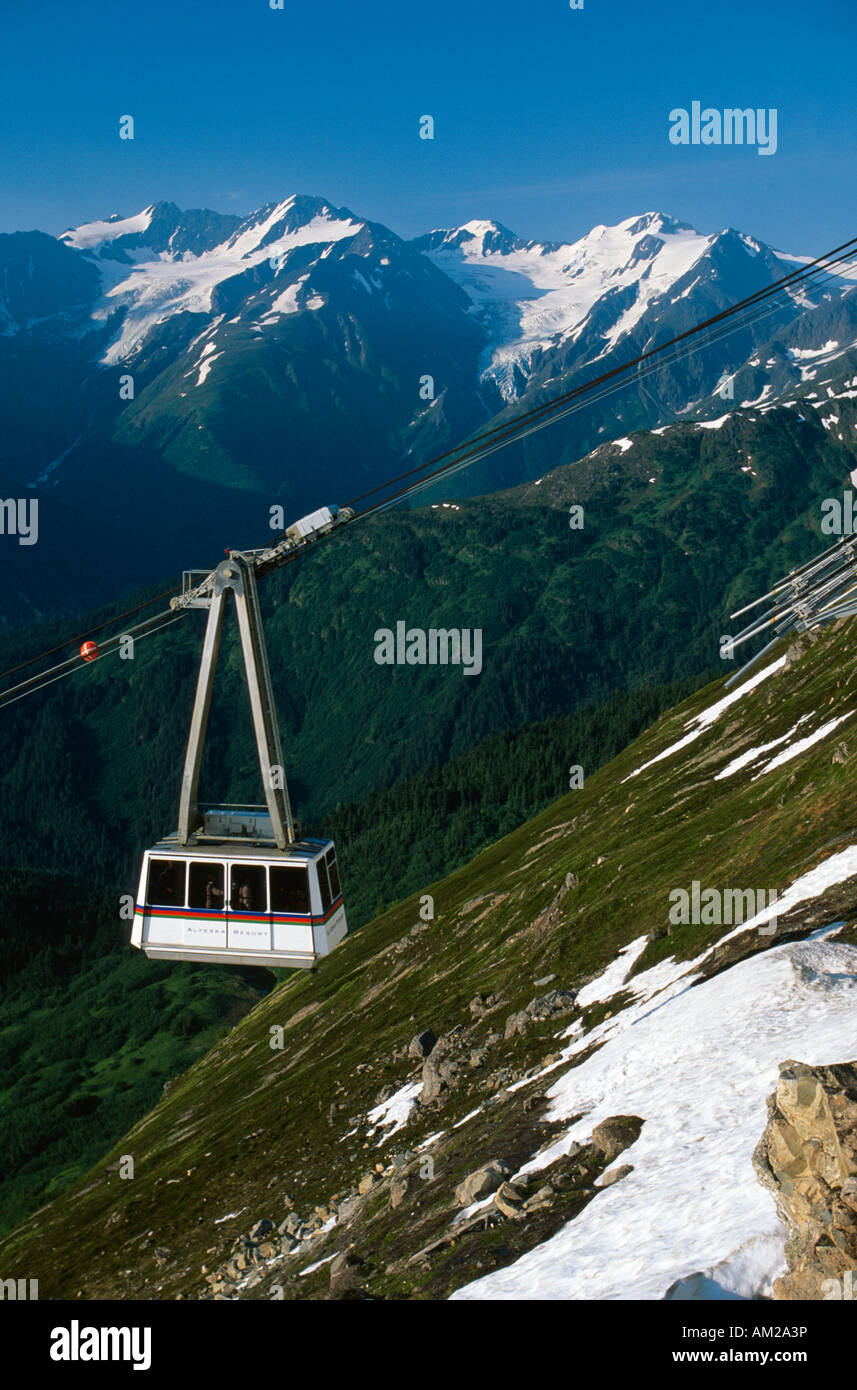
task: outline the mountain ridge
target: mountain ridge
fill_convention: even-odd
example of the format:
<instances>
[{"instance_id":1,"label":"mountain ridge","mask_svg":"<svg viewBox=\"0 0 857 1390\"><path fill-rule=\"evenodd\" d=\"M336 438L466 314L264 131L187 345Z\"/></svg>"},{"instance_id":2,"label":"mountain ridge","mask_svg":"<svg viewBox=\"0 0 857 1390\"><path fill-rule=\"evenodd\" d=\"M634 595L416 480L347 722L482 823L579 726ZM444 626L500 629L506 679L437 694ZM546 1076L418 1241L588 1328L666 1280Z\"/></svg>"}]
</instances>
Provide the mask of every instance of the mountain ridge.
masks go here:
<instances>
[{"instance_id":1,"label":"mountain ridge","mask_svg":"<svg viewBox=\"0 0 857 1390\"><path fill-rule=\"evenodd\" d=\"M593 230L573 244L523 242L498 224L478 222L410 241L325 199L294 195L243 217L155 202L135 216L84 224L54 240L37 232L0 238L0 409L8 423L0 448L0 478L7 493L24 490L38 499L59 567L69 576L61 590L47 585L37 556L15 555L16 580L4 598L6 621L22 621L52 593L54 605L85 601L75 536L101 533L113 554L104 569L102 596L189 563L184 515L195 515L200 534L266 528L273 502L294 516L368 488L530 408L556 395L567 383L607 370L773 281L791 262L742 232L701 235L676 219L652 213ZM776 313L625 387L621 399L590 403L567 421L457 475L450 492L473 496L505 489L586 454L605 438L704 414L721 415L717 390L748 389L736 399L774 401L809 381L813 361L833 363L857 344L857 293L838 278L814 296L783 296Z\"/></svg>"}]
</instances>

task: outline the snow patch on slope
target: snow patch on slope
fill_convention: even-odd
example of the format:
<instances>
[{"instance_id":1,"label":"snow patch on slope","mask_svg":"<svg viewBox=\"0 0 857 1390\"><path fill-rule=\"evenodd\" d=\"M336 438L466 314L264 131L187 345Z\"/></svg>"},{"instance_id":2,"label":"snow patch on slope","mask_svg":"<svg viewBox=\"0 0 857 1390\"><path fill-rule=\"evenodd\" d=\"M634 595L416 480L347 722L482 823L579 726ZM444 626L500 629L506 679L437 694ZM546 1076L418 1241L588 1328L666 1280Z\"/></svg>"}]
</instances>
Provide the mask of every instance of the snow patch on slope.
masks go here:
<instances>
[{"instance_id":1,"label":"snow patch on slope","mask_svg":"<svg viewBox=\"0 0 857 1390\"><path fill-rule=\"evenodd\" d=\"M623 783L638 775L645 770L671 756L694 741L729 708L768 677L784 667L786 658L784 656L758 671L733 691L691 719L685 726L690 731L680 739L634 770L624 779Z\"/></svg>"},{"instance_id":2,"label":"snow patch on slope","mask_svg":"<svg viewBox=\"0 0 857 1390\"><path fill-rule=\"evenodd\" d=\"M826 722L811 734L799 740L780 752L766 764L756 776L761 776L782 765L822 740L844 721L853 716L852 711Z\"/></svg>"},{"instance_id":3,"label":"snow patch on slope","mask_svg":"<svg viewBox=\"0 0 857 1390\"><path fill-rule=\"evenodd\" d=\"M648 944L648 936L644 935L620 950L618 955L602 974L581 989L577 996L577 1005L581 1008L586 1008L595 1003L607 1000L623 986L636 962Z\"/></svg>"},{"instance_id":4,"label":"snow patch on slope","mask_svg":"<svg viewBox=\"0 0 857 1390\"><path fill-rule=\"evenodd\" d=\"M604 1046L560 1078L549 1091L552 1121L583 1114L557 1142L524 1167L528 1172L548 1165L574 1142L588 1141L596 1124L615 1113L638 1114L645 1120L640 1137L621 1157L634 1171L602 1192L561 1231L512 1265L457 1290L454 1300L587 1299L662 1299L672 1285L700 1273L702 1296L764 1296L783 1267L785 1235L770 1193L759 1184L751 1158L766 1123L766 1098L776 1086L779 1063L793 1056L814 1066L857 1053L857 949L844 945L815 940L771 948L690 989L688 973L668 991L627 1009L574 1044L574 1051L589 1046L600 1035Z\"/></svg>"},{"instance_id":5,"label":"snow patch on slope","mask_svg":"<svg viewBox=\"0 0 857 1390\"><path fill-rule=\"evenodd\" d=\"M857 845L852 845L829 857L794 881L776 901L734 929L720 940L725 942L748 930L756 930L775 917L782 917L801 903L819 896L832 886L846 881L857 874Z\"/></svg>"},{"instance_id":6,"label":"snow patch on slope","mask_svg":"<svg viewBox=\"0 0 857 1390\"><path fill-rule=\"evenodd\" d=\"M379 1142L383 1142L406 1124L411 1111L422 1088L422 1080L407 1083L390 1097L369 1111L367 1115L367 1121L372 1127L367 1132L367 1137L371 1136L378 1127L384 1127L387 1131Z\"/></svg>"},{"instance_id":7,"label":"snow patch on slope","mask_svg":"<svg viewBox=\"0 0 857 1390\"><path fill-rule=\"evenodd\" d=\"M804 714L786 733L764 744L751 748L733 759L719 772L715 774L714 780L721 780L734 775L752 762L756 761L765 754L789 740L801 724L811 717L811 714Z\"/></svg>"}]
</instances>

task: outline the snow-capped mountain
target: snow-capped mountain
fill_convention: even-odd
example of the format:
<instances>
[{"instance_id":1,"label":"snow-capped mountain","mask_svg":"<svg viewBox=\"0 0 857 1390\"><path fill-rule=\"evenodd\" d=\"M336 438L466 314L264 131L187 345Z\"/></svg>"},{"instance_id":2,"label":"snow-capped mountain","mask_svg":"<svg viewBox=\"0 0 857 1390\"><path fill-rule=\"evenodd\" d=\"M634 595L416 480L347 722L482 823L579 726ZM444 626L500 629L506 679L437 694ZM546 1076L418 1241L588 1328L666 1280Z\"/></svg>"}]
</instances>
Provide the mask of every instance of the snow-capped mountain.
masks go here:
<instances>
[{"instance_id":1,"label":"snow-capped mountain","mask_svg":"<svg viewBox=\"0 0 857 1390\"><path fill-rule=\"evenodd\" d=\"M0 236L0 483L9 491L44 490L96 532L135 523L121 547L138 581L162 566L188 563L185 517L191 510L203 535L229 525L227 540L255 543L273 501L300 515L323 500L344 500L488 426L622 363L775 281L799 262L734 229L706 236L662 213L648 212L566 243L524 241L496 222L476 221L411 240L321 198L295 195L242 217L155 203L129 217L112 214L50 237L38 232ZM457 478L458 492L492 492L579 458L604 441L699 413L719 416L724 406L713 393L733 382L737 400L777 400L829 352L846 353L857 340L857 302L839 278L817 292L779 296L775 310L687 356Z\"/></svg>"},{"instance_id":2,"label":"snow-capped mountain","mask_svg":"<svg viewBox=\"0 0 857 1390\"><path fill-rule=\"evenodd\" d=\"M295 277L294 253L312 247L312 261L328 257L337 242L353 240L366 226L347 213L339 214L318 200L292 198L254 213L244 221L207 213L184 216L172 204L151 206L135 217L89 223L62 234L63 244L97 258L103 292L93 311L93 319L111 323L116 331L100 361L108 366L132 362L154 330L177 314L205 314L222 323L223 285L245 276L244 290L249 290L260 329L285 314L323 308L323 297L306 292L307 271ZM211 367L210 359L202 376L204 381ZM214 345L207 343L207 357Z\"/></svg>"},{"instance_id":3,"label":"snow-capped mountain","mask_svg":"<svg viewBox=\"0 0 857 1390\"><path fill-rule=\"evenodd\" d=\"M691 301L696 319L704 303L724 304L751 285L759 288L794 269L800 258L784 257L749 236L730 230L703 236L687 224L653 211L611 227L599 225L575 243L523 242L498 223L473 221L457 229L433 232L413 243L468 292L474 311L490 337L482 362L483 373L506 401L521 396L542 372L541 361L552 354L573 352L577 362L597 361L608 356L623 340L650 341L651 331L682 315L682 302ZM809 308L815 301L796 292L793 303Z\"/></svg>"},{"instance_id":4,"label":"snow-capped mountain","mask_svg":"<svg viewBox=\"0 0 857 1390\"><path fill-rule=\"evenodd\" d=\"M507 400L525 391L534 357L568 340L577 341L584 333L595 306L603 300L609 311L598 323L604 343L598 355L604 355L707 254L716 238L701 235L689 226L653 212L610 227L598 225L576 243L523 242L497 223L474 221L452 231L436 231L414 243L467 292L491 334L483 369ZM679 293L682 298L691 292L694 282ZM754 256L760 248L752 242Z\"/></svg>"},{"instance_id":5,"label":"snow-capped mountain","mask_svg":"<svg viewBox=\"0 0 857 1390\"><path fill-rule=\"evenodd\" d=\"M273 502L299 515L317 505L319 496L342 501L396 471L411 444L434 451L456 441L488 418L478 387L478 361L485 339L463 291L393 232L319 199L292 197L241 219L159 203L130 218L112 217L71 229L55 240L36 232L0 238L0 400L7 425L0 448L0 477L9 489L42 488L114 526L133 516L135 533L147 532L146 544L129 535L128 559L138 550L140 565L174 565L186 547L187 508L200 518L200 535L228 526L233 544L264 534Z\"/></svg>"}]
</instances>

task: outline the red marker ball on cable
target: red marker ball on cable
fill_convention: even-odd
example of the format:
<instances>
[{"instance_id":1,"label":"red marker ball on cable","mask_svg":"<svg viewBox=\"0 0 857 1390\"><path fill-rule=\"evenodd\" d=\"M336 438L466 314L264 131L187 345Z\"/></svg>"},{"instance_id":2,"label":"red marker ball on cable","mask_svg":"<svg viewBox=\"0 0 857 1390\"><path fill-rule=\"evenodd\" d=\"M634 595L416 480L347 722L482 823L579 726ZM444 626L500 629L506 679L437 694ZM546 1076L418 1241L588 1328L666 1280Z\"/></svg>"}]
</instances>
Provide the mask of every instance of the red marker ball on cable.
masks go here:
<instances>
[{"instance_id":1,"label":"red marker ball on cable","mask_svg":"<svg viewBox=\"0 0 857 1390\"><path fill-rule=\"evenodd\" d=\"M98 648L96 643L92 641L86 641L81 645L80 652L81 657L86 661L92 661L98 658Z\"/></svg>"}]
</instances>

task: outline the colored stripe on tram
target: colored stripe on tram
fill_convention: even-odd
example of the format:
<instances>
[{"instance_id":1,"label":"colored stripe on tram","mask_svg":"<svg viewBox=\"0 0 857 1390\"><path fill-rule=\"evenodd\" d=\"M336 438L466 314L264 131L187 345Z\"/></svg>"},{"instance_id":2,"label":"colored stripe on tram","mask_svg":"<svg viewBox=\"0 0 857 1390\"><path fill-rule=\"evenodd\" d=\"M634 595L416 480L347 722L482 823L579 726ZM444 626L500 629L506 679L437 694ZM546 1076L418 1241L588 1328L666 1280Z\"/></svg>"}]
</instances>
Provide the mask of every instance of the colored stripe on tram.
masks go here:
<instances>
[{"instance_id":1,"label":"colored stripe on tram","mask_svg":"<svg viewBox=\"0 0 857 1390\"><path fill-rule=\"evenodd\" d=\"M341 894L323 915L270 913L258 914L219 909L211 910L190 909L182 907L159 907L135 904L135 914L159 918L180 918L196 921L221 921L226 917L237 922L266 925L270 923L304 925L313 923L324 924L344 905Z\"/></svg>"}]
</instances>

